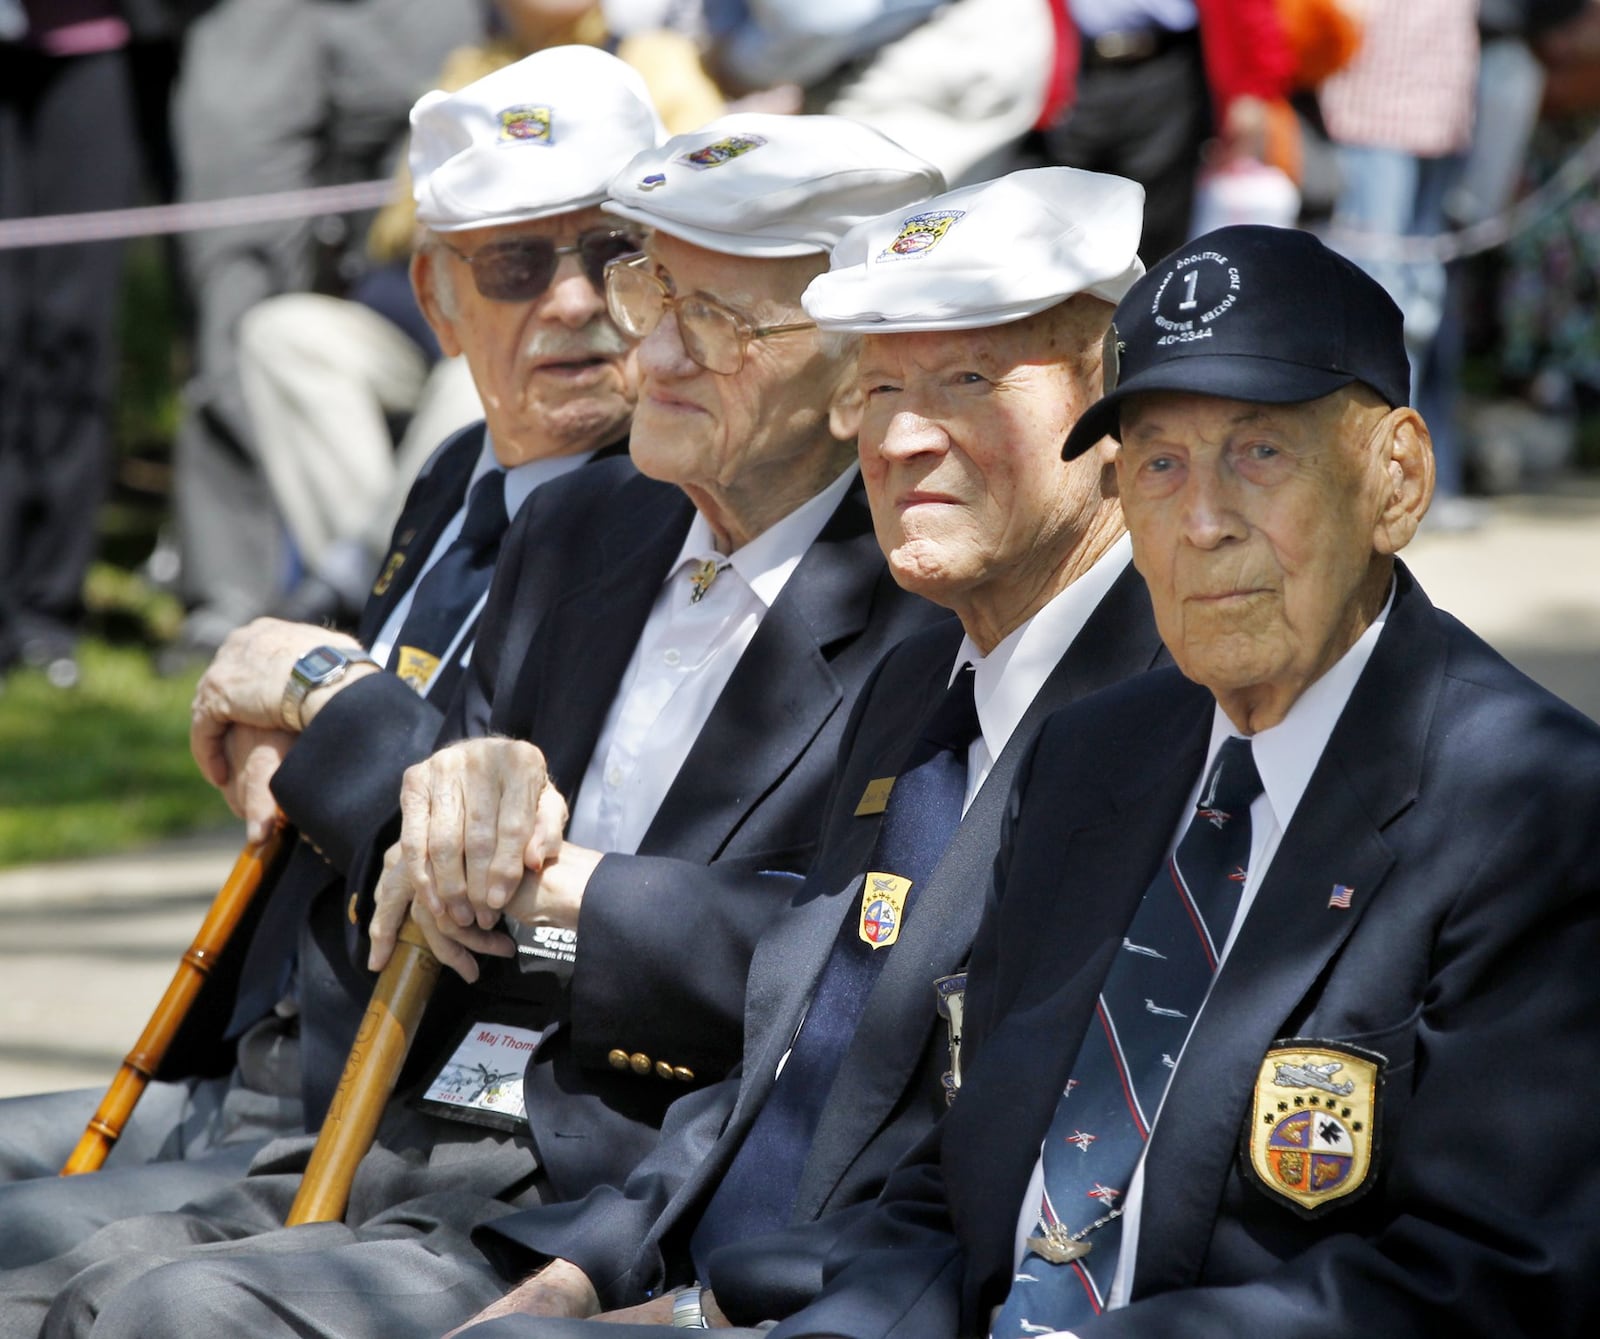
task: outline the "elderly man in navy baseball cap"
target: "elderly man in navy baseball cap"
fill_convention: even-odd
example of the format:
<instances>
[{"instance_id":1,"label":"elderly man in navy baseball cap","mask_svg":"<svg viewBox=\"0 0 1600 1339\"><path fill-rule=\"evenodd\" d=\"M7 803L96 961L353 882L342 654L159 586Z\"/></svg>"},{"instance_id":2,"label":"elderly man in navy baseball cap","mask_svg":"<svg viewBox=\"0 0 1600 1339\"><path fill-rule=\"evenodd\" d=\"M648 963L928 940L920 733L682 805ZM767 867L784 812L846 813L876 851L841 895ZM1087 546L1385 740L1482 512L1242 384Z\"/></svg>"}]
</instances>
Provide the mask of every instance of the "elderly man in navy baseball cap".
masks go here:
<instances>
[{"instance_id":1,"label":"elderly man in navy baseball cap","mask_svg":"<svg viewBox=\"0 0 1600 1339\"><path fill-rule=\"evenodd\" d=\"M1600 1046L1599 921L1600 728L1520 674L1426 597L1396 557L1426 509L1434 479L1427 426L1409 406L1400 313L1376 282L1305 234L1244 226L1211 232L1159 262L1121 301L1114 319L1122 379L1067 435L1068 456L1100 449L1112 433L1121 506L1174 669L1157 669L1059 713L1044 725L1014 797L969 975L960 1100L831 1255L828 1291L771 1337L878 1335L1198 1339L1229 1334L1587 1334L1600 1310L1594 1235L1575 1230L1600 1214L1600 1170L1548 1158L1584 1137L1589 1104L1549 1097L1569 1061ZM1463 1109L1473 1130L1516 1130L1490 1152L1461 1138Z\"/></svg>"}]
</instances>

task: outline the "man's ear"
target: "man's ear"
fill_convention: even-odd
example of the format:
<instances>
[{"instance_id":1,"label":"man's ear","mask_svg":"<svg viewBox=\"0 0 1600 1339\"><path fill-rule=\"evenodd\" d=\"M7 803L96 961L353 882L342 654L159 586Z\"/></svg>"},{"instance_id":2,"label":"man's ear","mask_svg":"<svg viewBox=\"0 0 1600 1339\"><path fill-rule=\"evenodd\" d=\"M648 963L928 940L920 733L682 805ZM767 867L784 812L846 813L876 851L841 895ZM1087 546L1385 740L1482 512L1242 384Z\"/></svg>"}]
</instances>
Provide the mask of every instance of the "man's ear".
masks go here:
<instances>
[{"instance_id":1,"label":"man's ear","mask_svg":"<svg viewBox=\"0 0 1600 1339\"><path fill-rule=\"evenodd\" d=\"M1382 424L1378 449L1388 477L1390 488L1375 524L1373 542L1375 551L1386 556L1394 556L1410 542L1430 504L1435 484L1435 466L1430 433L1424 421L1413 408L1392 409Z\"/></svg>"},{"instance_id":2,"label":"man's ear","mask_svg":"<svg viewBox=\"0 0 1600 1339\"><path fill-rule=\"evenodd\" d=\"M849 374L836 389L830 404L829 415L830 430L836 439L842 442L853 441L857 438L864 415L865 395L857 382L853 360Z\"/></svg>"},{"instance_id":3,"label":"man's ear","mask_svg":"<svg viewBox=\"0 0 1600 1339\"><path fill-rule=\"evenodd\" d=\"M1102 497L1108 499L1120 497L1120 493L1116 469L1116 458L1121 445L1112 437L1108 436L1101 439L1088 454L1100 463L1100 489Z\"/></svg>"},{"instance_id":4,"label":"man's ear","mask_svg":"<svg viewBox=\"0 0 1600 1339\"><path fill-rule=\"evenodd\" d=\"M426 246L419 246L412 254L409 270L413 290L421 311L439 343L442 354L446 357L455 357L463 351L457 338L452 318L445 312L439 300L441 287L450 283L449 277L435 272L435 267L442 262L436 251Z\"/></svg>"}]
</instances>

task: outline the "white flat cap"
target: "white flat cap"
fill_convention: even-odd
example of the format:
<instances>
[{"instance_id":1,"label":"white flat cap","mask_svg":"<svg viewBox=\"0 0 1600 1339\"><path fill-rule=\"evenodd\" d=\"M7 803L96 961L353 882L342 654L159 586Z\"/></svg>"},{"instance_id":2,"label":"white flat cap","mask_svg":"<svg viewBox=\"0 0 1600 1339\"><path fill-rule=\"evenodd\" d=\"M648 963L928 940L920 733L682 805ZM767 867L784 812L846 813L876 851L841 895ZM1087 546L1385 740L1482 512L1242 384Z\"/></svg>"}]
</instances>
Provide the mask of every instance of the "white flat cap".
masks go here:
<instances>
[{"instance_id":1,"label":"white flat cap","mask_svg":"<svg viewBox=\"0 0 1600 1339\"><path fill-rule=\"evenodd\" d=\"M665 135L642 79L630 66L595 47L565 46L544 49L451 93L436 90L424 95L412 108L409 162L419 222L438 232L514 223L594 206L604 199L609 178L636 153L659 143Z\"/></svg>"},{"instance_id":2,"label":"white flat cap","mask_svg":"<svg viewBox=\"0 0 1600 1339\"><path fill-rule=\"evenodd\" d=\"M947 193L910 208L902 208L854 227L832 252L830 271L812 280L803 297L804 310L825 330L876 332L970 329L1003 324L1040 312L1076 294L1091 294L1115 304L1145 271L1136 254L1142 227L1143 187L1122 177L1061 167L1026 170Z\"/></svg>"},{"instance_id":3,"label":"white flat cap","mask_svg":"<svg viewBox=\"0 0 1600 1339\"><path fill-rule=\"evenodd\" d=\"M607 211L719 253L755 257L780 257L827 252L855 223L928 197L945 186L940 170L864 124L838 116L744 113L725 116L638 154L612 180Z\"/></svg>"}]
</instances>

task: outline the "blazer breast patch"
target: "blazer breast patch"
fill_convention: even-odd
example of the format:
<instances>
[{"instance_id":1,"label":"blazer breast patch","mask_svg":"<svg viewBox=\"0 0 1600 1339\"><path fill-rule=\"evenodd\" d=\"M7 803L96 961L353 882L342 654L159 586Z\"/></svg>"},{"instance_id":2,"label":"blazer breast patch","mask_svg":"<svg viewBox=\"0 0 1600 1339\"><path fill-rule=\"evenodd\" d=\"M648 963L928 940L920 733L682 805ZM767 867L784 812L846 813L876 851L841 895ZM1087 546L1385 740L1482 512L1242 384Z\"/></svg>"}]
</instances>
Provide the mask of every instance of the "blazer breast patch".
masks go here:
<instances>
[{"instance_id":1,"label":"blazer breast patch","mask_svg":"<svg viewBox=\"0 0 1600 1339\"><path fill-rule=\"evenodd\" d=\"M1376 1163L1379 1103L1385 1057L1344 1043L1299 1038L1280 1041L1268 1050L1258 1069L1243 1153L1257 1186L1307 1218L1365 1191Z\"/></svg>"}]
</instances>

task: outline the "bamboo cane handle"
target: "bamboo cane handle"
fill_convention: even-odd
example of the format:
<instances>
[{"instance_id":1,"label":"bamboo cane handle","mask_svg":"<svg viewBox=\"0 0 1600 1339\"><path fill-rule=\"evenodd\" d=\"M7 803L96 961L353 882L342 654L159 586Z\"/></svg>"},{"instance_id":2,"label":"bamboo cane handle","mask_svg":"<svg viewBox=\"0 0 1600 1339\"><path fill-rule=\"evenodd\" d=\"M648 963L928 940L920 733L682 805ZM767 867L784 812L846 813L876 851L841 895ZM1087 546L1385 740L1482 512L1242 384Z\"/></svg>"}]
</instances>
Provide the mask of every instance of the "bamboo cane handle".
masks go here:
<instances>
[{"instance_id":1,"label":"bamboo cane handle","mask_svg":"<svg viewBox=\"0 0 1600 1339\"><path fill-rule=\"evenodd\" d=\"M408 918L398 937L394 955L381 973L286 1222L289 1226L342 1219L357 1166L372 1143L386 1103L391 1094L439 974L440 965L414 921Z\"/></svg>"},{"instance_id":2,"label":"bamboo cane handle","mask_svg":"<svg viewBox=\"0 0 1600 1339\"><path fill-rule=\"evenodd\" d=\"M148 1082L159 1067L211 971L257 891L282 842L281 828L260 842L245 844L133 1049L126 1056L60 1174L73 1175L98 1170L121 1135Z\"/></svg>"}]
</instances>

